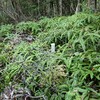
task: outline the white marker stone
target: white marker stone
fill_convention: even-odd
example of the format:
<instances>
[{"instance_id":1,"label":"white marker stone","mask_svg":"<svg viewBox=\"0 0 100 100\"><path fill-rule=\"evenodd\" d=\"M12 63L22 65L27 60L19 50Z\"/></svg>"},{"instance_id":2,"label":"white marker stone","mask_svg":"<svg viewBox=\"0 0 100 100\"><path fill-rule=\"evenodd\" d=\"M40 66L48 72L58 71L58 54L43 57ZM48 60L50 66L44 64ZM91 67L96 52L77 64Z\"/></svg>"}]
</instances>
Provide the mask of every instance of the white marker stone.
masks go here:
<instances>
[{"instance_id":1,"label":"white marker stone","mask_svg":"<svg viewBox=\"0 0 100 100\"><path fill-rule=\"evenodd\" d=\"M55 43L52 43L51 46L51 52L54 53L55 51Z\"/></svg>"}]
</instances>

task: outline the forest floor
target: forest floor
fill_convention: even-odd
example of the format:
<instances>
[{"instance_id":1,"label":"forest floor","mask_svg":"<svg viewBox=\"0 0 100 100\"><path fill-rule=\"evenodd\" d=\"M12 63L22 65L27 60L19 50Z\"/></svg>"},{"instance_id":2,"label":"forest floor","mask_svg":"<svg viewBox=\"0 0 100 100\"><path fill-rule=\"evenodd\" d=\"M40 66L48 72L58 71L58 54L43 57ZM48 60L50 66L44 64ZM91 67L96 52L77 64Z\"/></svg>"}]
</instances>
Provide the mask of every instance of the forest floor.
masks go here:
<instances>
[{"instance_id":1,"label":"forest floor","mask_svg":"<svg viewBox=\"0 0 100 100\"><path fill-rule=\"evenodd\" d=\"M26 22L21 22L15 25L9 24L0 26L0 91L1 97L0 95L0 100L11 100L19 98L22 100L78 100L100 100L100 44L100 16L91 14L80 13L67 17L62 17L48 18L44 18L37 22L28 21ZM55 42L56 50L53 54L51 51L51 44Z\"/></svg>"}]
</instances>

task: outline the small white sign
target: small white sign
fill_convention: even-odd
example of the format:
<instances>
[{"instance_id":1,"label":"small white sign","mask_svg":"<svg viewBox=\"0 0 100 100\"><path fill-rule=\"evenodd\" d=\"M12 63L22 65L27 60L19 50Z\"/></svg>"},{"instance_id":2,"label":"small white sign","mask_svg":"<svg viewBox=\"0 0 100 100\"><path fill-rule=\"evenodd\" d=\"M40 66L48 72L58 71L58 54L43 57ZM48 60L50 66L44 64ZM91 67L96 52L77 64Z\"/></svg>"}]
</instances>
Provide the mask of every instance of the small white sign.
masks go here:
<instances>
[{"instance_id":1,"label":"small white sign","mask_svg":"<svg viewBox=\"0 0 100 100\"><path fill-rule=\"evenodd\" d=\"M51 46L51 52L54 53L55 51L55 43L52 43Z\"/></svg>"}]
</instances>

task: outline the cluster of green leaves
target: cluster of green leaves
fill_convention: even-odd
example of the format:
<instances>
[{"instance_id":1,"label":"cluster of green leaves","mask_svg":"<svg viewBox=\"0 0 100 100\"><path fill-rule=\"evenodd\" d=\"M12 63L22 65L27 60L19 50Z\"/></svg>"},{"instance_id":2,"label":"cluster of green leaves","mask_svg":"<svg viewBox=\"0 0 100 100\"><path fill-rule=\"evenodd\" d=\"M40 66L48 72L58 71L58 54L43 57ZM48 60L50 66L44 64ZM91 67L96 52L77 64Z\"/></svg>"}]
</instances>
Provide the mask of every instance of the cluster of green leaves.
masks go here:
<instances>
[{"instance_id":1,"label":"cluster of green leaves","mask_svg":"<svg viewBox=\"0 0 100 100\"><path fill-rule=\"evenodd\" d=\"M49 19L50 18L45 18L36 23L37 22L22 22L16 25L14 30L18 33L22 32L23 35L24 33L25 32L31 34L37 38L32 42L28 42L21 40L21 42L14 44L13 44L9 41L11 41L16 38L14 37L9 39L8 44L7 42L1 51L0 57L0 61L2 64L2 69L0 72L1 76L0 77L0 87L2 87L0 91L3 90L9 83L13 84L11 85L18 84L22 87L27 87L31 92L34 96L43 95L47 96L48 100L90 100L94 99L95 100L99 100L100 98L100 49L99 51L100 43L100 16L85 14L82 13L67 17L60 17ZM50 49L50 44L55 42L56 46L56 52L51 54Z\"/></svg>"},{"instance_id":2,"label":"cluster of green leaves","mask_svg":"<svg viewBox=\"0 0 100 100\"><path fill-rule=\"evenodd\" d=\"M26 22L20 22L20 23L16 25L16 31L18 32L20 32L25 33L23 32L32 33L34 35L36 35L40 30L38 23L30 21Z\"/></svg>"},{"instance_id":3,"label":"cluster of green leaves","mask_svg":"<svg viewBox=\"0 0 100 100\"><path fill-rule=\"evenodd\" d=\"M0 37L5 36L8 34L10 34L12 30L14 27L13 25L9 24L7 25L1 25L0 28Z\"/></svg>"}]
</instances>

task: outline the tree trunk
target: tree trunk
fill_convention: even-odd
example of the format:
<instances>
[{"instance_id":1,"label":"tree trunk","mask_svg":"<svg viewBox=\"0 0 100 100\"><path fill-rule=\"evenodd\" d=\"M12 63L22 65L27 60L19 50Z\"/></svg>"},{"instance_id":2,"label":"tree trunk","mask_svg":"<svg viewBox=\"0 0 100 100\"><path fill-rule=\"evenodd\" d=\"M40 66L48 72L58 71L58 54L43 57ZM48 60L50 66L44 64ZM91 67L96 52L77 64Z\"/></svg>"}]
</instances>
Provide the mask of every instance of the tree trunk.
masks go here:
<instances>
[{"instance_id":1,"label":"tree trunk","mask_svg":"<svg viewBox=\"0 0 100 100\"><path fill-rule=\"evenodd\" d=\"M82 11L82 7L81 0L78 0L78 1L75 13L77 14L77 13Z\"/></svg>"},{"instance_id":2,"label":"tree trunk","mask_svg":"<svg viewBox=\"0 0 100 100\"><path fill-rule=\"evenodd\" d=\"M97 10L97 0L88 0L88 6L89 10L93 11L94 12L98 11Z\"/></svg>"},{"instance_id":3,"label":"tree trunk","mask_svg":"<svg viewBox=\"0 0 100 100\"><path fill-rule=\"evenodd\" d=\"M57 14L57 4L55 0L53 3L53 11L55 17Z\"/></svg>"},{"instance_id":4,"label":"tree trunk","mask_svg":"<svg viewBox=\"0 0 100 100\"><path fill-rule=\"evenodd\" d=\"M88 0L88 9L92 8L91 7L91 0Z\"/></svg>"},{"instance_id":5,"label":"tree trunk","mask_svg":"<svg viewBox=\"0 0 100 100\"><path fill-rule=\"evenodd\" d=\"M4 11L7 16L8 16L16 22L18 21L17 18L18 14L17 14L15 9L13 5L11 0L5 1L1 0L0 3L1 3L0 6L2 10L3 11Z\"/></svg>"},{"instance_id":6,"label":"tree trunk","mask_svg":"<svg viewBox=\"0 0 100 100\"><path fill-rule=\"evenodd\" d=\"M59 15L62 16L62 0L59 0Z\"/></svg>"},{"instance_id":7,"label":"tree trunk","mask_svg":"<svg viewBox=\"0 0 100 100\"><path fill-rule=\"evenodd\" d=\"M46 15L49 16L50 16L50 2L47 1L49 0L46 0Z\"/></svg>"},{"instance_id":8,"label":"tree trunk","mask_svg":"<svg viewBox=\"0 0 100 100\"><path fill-rule=\"evenodd\" d=\"M38 16L40 16L40 0L36 1L38 2Z\"/></svg>"},{"instance_id":9,"label":"tree trunk","mask_svg":"<svg viewBox=\"0 0 100 100\"><path fill-rule=\"evenodd\" d=\"M94 7L96 13L97 10L97 0L94 1Z\"/></svg>"}]
</instances>

